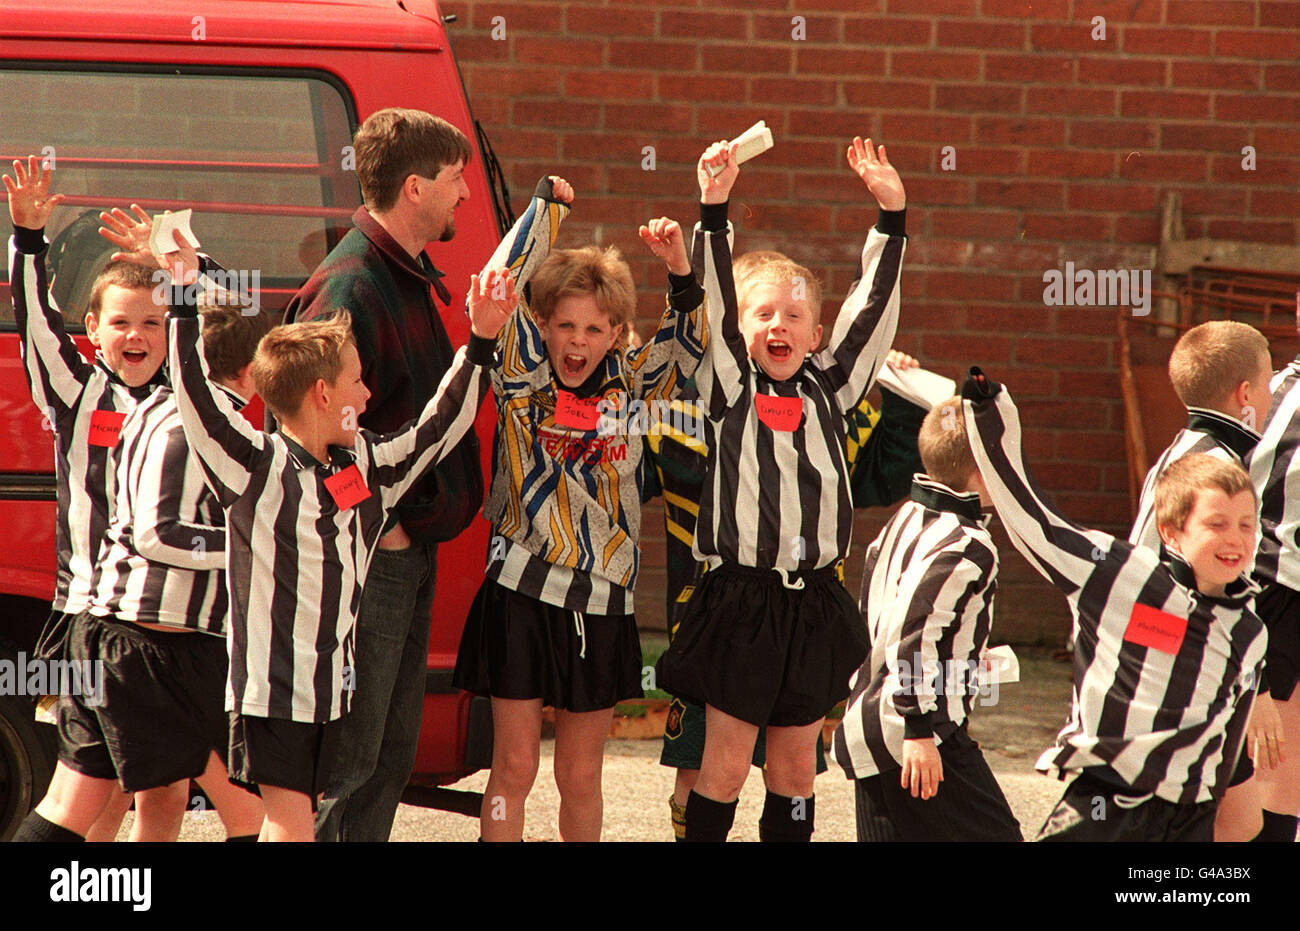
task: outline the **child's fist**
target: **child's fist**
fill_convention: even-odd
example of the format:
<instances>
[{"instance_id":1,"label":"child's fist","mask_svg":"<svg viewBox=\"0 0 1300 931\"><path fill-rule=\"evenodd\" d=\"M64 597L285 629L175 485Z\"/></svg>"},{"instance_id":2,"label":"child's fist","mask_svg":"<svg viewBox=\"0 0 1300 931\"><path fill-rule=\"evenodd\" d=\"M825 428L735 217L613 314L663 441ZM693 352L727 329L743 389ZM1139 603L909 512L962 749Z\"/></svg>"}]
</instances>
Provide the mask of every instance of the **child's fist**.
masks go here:
<instances>
[{"instance_id":1,"label":"child's fist","mask_svg":"<svg viewBox=\"0 0 1300 931\"><path fill-rule=\"evenodd\" d=\"M45 167L42 160L29 155L27 167L18 159L13 161L14 177L3 175L3 182L7 192L11 219L14 226L35 229L44 229L54 208L65 200L63 194L49 195L49 189L54 171Z\"/></svg>"},{"instance_id":2,"label":"child's fist","mask_svg":"<svg viewBox=\"0 0 1300 931\"><path fill-rule=\"evenodd\" d=\"M880 145L878 153L869 138L864 142L861 137L855 137L847 150L847 157L850 166L866 184L882 209L892 211L904 210L906 202L905 193L900 176L888 160L884 145Z\"/></svg>"},{"instance_id":3,"label":"child's fist","mask_svg":"<svg viewBox=\"0 0 1300 931\"><path fill-rule=\"evenodd\" d=\"M551 175L552 189L555 198L566 205L572 205L575 195L574 190L570 184L564 179L558 176Z\"/></svg>"},{"instance_id":4,"label":"child's fist","mask_svg":"<svg viewBox=\"0 0 1300 931\"><path fill-rule=\"evenodd\" d=\"M684 237L680 225L674 220L664 217L651 220L648 225L639 226L639 235L655 255L665 262L671 273L678 275L689 275L692 270L686 250Z\"/></svg>"},{"instance_id":5,"label":"child's fist","mask_svg":"<svg viewBox=\"0 0 1300 931\"><path fill-rule=\"evenodd\" d=\"M519 303L513 278L505 269L492 269L480 280L479 275L472 275L468 299L472 332L479 337L494 339Z\"/></svg>"},{"instance_id":6,"label":"child's fist","mask_svg":"<svg viewBox=\"0 0 1300 931\"><path fill-rule=\"evenodd\" d=\"M707 204L717 204L726 202L732 187L738 175L739 167L735 160L737 148L737 144L722 140L711 144L701 156L697 166L697 176L701 193L701 202ZM720 171L715 177L710 173L709 168Z\"/></svg>"}]
</instances>

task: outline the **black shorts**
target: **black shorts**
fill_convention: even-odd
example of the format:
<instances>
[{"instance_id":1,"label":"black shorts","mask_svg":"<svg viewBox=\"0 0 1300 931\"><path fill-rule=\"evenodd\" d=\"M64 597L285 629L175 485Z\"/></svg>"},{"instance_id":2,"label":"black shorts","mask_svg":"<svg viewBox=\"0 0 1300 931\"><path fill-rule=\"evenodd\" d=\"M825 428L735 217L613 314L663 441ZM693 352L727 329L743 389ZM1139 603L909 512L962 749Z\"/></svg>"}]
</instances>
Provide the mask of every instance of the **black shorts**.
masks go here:
<instances>
[{"instance_id":1,"label":"black shorts","mask_svg":"<svg viewBox=\"0 0 1300 931\"><path fill-rule=\"evenodd\" d=\"M1196 804L1176 804L1150 795L1135 805L1137 793L1120 789L1087 773L1082 773L1072 782L1041 828L1036 840L1058 842L1212 842L1217 802L1212 801Z\"/></svg>"},{"instance_id":2,"label":"black shorts","mask_svg":"<svg viewBox=\"0 0 1300 931\"><path fill-rule=\"evenodd\" d=\"M1018 842L1022 840L1020 826L977 745L962 728L939 745L943 777L936 794L929 799L914 798L899 783L901 768L855 781L855 801L858 842Z\"/></svg>"},{"instance_id":3,"label":"black shorts","mask_svg":"<svg viewBox=\"0 0 1300 931\"><path fill-rule=\"evenodd\" d=\"M676 768L697 770L701 768L706 732L706 710L698 705L686 703L679 699L672 699L667 716L660 760L660 764ZM759 767L765 766L765 729L759 729L752 757L752 764ZM819 739L816 744L816 774L826 773L828 767L823 742Z\"/></svg>"},{"instance_id":4,"label":"black shorts","mask_svg":"<svg viewBox=\"0 0 1300 931\"><path fill-rule=\"evenodd\" d=\"M1255 610L1268 629L1268 641L1265 660L1265 675L1271 696L1277 701L1288 701L1300 679L1300 593L1274 582L1256 597Z\"/></svg>"},{"instance_id":5,"label":"black shorts","mask_svg":"<svg viewBox=\"0 0 1300 931\"><path fill-rule=\"evenodd\" d=\"M643 697L641 649L634 615L599 615L570 611L511 590L490 579L484 580L470 610L460 645L452 684L473 693L514 700L542 699L543 705L572 712L588 712L614 707L620 700Z\"/></svg>"},{"instance_id":6,"label":"black shorts","mask_svg":"<svg viewBox=\"0 0 1300 931\"><path fill-rule=\"evenodd\" d=\"M61 694L58 705L59 759L72 770L94 778L117 779L125 792L153 789L202 774L213 751L224 754L227 736L224 702L228 663L224 639L203 633L166 633L109 618L96 618L84 612L72 621L67 640L68 661L80 664L91 662L97 686L92 694Z\"/></svg>"},{"instance_id":7,"label":"black shorts","mask_svg":"<svg viewBox=\"0 0 1300 931\"><path fill-rule=\"evenodd\" d=\"M41 661L57 661L66 658L67 643L72 623L77 615L52 610L38 638L33 654L34 658Z\"/></svg>"},{"instance_id":8,"label":"black shorts","mask_svg":"<svg viewBox=\"0 0 1300 931\"><path fill-rule=\"evenodd\" d=\"M309 795L314 812L317 798L324 790L336 753L338 735L342 718L326 723L304 723L281 719L255 717L229 712L229 777L232 782L259 794L261 785L286 789Z\"/></svg>"},{"instance_id":9,"label":"black shorts","mask_svg":"<svg viewBox=\"0 0 1300 931\"><path fill-rule=\"evenodd\" d=\"M854 601L831 568L789 578L801 588L787 588L778 572L725 564L707 573L690 600L675 639L659 660L657 680L661 688L694 704L709 704L734 717L758 726L804 726L821 720L835 704L849 695L849 679L865 659L868 648L867 631Z\"/></svg>"}]
</instances>

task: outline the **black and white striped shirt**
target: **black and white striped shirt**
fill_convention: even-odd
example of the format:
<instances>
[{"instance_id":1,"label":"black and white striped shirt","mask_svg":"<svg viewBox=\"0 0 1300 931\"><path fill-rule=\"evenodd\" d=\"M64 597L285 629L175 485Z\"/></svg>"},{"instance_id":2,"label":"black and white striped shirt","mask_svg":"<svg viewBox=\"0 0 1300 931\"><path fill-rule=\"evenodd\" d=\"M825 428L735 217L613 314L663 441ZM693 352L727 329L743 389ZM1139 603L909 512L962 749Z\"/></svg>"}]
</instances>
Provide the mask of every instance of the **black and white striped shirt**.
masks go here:
<instances>
[{"instance_id":1,"label":"black and white striped shirt","mask_svg":"<svg viewBox=\"0 0 1300 931\"><path fill-rule=\"evenodd\" d=\"M1261 538L1254 570L1255 579L1264 587L1276 582L1295 591L1300 591L1300 526L1300 462L1296 458L1300 443L1300 359L1296 359L1276 373L1271 383L1272 393L1271 409L1260 439L1247 461L1251 479L1259 493Z\"/></svg>"},{"instance_id":2,"label":"black and white striped shirt","mask_svg":"<svg viewBox=\"0 0 1300 931\"><path fill-rule=\"evenodd\" d=\"M1260 435L1240 421L1219 412L1190 406L1188 425L1180 432L1148 472L1140 496L1138 513L1128 539L1130 543L1158 550L1161 542L1155 518L1155 481L1170 464L1187 455L1198 453L1205 453L1223 461L1241 465L1260 440Z\"/></svg>"},{"instance_id":3,"label":"black and white striped shirt","mask_svg":"<svg viewBox=\"0 0 1300 931\"><path fill-rule=\"evenodd\" d=\"M98 354L93 364L87 361L65 329L63 316L48 290L44 259L47 246L42 231L17 228L9 246L10 285L24 371L34 400L54 438L57 505L56 530L57 578L53 610L77 615L88 607L95 564L112 509L114 432L139 399L146 397L162 382L161 372L144 387L133 389L124 384Z\"/></svg>"},{"instance_id":4,"label":"black and white striped shirt","mask_svg":"<svg viewBox=\"0 0 1300 931\"><path fill-rule=\"evenodd\" d=\"M904 739L932 737L940 744L965 723L980 685L978 666L990 632L998 559L977 494L958 492L921 474L914 478L910 500L902 505L867 550L860 606L870 635L871 652L850 683L851 691L843 720L835 731L831 754L850 778L859 779L901 768Z\"/></svg>"},{"instance_id":5,"label":"black and white striped shirt","mask_svg":"<svg viewBox=\"0 0 1300 931\"><path fill-rule=\"evenodd\" d=\"M227 579L230 601L228 636L230 667L226 708L246 715L321 723L340 717L350 708L351 687L368 688L366 681L354 678L354 628L363 585L387 515L407 489L470 430L489 383L486 366L492 365L493 341L474 338L458 352L436 395L426 404L419 418L401 431L383 437L360 429L351 448L330 447L330 462L323 465L282 432L269 435L251 427L225 395L208 381L199 325L192 308L172 308L170 364L185 435L225 513L228 536ZM359 480L368 496L349 506Z\"/></svg>"},{"instance_id":6,"label":"black and white striped shirt","mask_svg":"<svg viewBox=\"0 0 1300 931\"><path fill-rule=\"evenodd\" d=\"M848 554L853 516L845 451L846 414L854 409L873 381L892 344L897 327L899 303L897 287L905 245L905 211L881 213L861 252L861 275L841 307L826 348L808 356L800 370L784 383L772 380L750 358L740 329L731 262L731 226L725 222L725 205L702 206L702 222L696 228L692 261L704 286L710 339L695 378L702 407L711 421L716 442L702 494L695 536L694 556L715 567L724 561L757 568L805 571L831 566ZM793 430L776 429L765 423L755 403L771 396L798 400L799 422Z\"/></svg>"},{"instance_id":7,"label":"black and white striped shirt","mask_svg":"<svg viewBox=\"0 0 1300 931\"><path fill-rule=\"evenodd\" d=\"M93 615L199 631L224 637L227 611L225 519L218 502L206 484L197 458L191 455L174 396L165 386L135 407L123 425L116 471L115 507L96 570L89 610ZM242 400L226 391L235 409L243 407Z\"/></svg>"},{"instance_id":8,"label":"black and white striped shirt","mask_svg":"<svg viewBox=\"0 0 1300 931\"><path fill-rule=\"evenodd\" d=\"M1228 595L1220 599L1199 593L1192 568L1175 555L1159 556L1155 551L1070 522L1045 500L1023 462L1019 413L1004 389L991 398L969 381L963 407L977 462L998 513L1013 543L1035 568L1067 596L1074 618L1075 659L1072 710L1054 746L1039 757L1038 769L1050 772L1079 771L1090 767L1143 793L1182 805L1222 798L1240 751L1266 648L1265 628L1250 606L1257 587L1244 576L1230 585Z\"/></svg>"}]
</instances>

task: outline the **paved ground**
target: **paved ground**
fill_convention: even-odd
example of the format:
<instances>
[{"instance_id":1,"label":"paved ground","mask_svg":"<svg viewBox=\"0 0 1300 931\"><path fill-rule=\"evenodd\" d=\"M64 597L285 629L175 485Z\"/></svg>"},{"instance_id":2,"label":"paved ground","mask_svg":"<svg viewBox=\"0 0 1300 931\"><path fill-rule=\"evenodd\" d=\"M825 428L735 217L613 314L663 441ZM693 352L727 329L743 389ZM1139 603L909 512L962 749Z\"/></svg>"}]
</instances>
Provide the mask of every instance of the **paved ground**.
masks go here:
<instances>
[{"instance_id":1,"label":"paved ground","mask_svg":"<svg viewBox=\"0 0 1300 931\"><path fill-rule=\"evenodd\" d=\"M980 744L1026 834L1031 838L1062 791L1063 784L1034 773L1032 764L1066 718L1069 702L1069 665L1053 660L1046 651L1020 649L1021 682L1005 687L987 707L976 704L971 731ZM672 790L675 771L658 765L659 741L617 740L607 744L604 775L605 807L604 841L668 841L672 838L667 800ZM400 808L392 837L393 841L474 841L478 836L477 819L404 805ZM853 841L855 837L852 785L836 770L817 778L817 841ZM559 840L556 825L558 796L551 770L553 741L543 741L539 777L526 806L526 837L531 840ZM764 794L760 772L754 769L741 797L732 840L755 841ZM187 841L216 841L225 836L215 813L187 814L180 839ZM459 782L452 788L482 791L488 774L480 772ZM121 838L129 827L129 814Z\"/></svg>"}]
</instances>

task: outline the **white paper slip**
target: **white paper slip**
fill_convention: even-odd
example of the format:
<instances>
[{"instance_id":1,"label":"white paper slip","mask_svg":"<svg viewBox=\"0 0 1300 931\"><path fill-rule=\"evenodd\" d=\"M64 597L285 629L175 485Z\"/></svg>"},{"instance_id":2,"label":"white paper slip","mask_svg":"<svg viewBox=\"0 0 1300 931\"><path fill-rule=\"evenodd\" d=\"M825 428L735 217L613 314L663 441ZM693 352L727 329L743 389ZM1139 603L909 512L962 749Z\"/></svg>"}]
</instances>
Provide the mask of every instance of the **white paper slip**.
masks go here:
<instances>
[{"instance_id":1,"label":"white paper slip","mask_svg":"<svg viewBox=\"0 0 1300 931\"><path fill-rule=\"evenodd\" d=\"M736 155L736 165L741 164L773 147L773 137L764 120L760 120L732 141L738 144ZM709 167L708 171L712 177L716 177L725 168L725 164L719 168Z\"/></svg>"},{"instance_id":2,"label":"white paper slip","mask_svg":"<svg viewBox=\"0 0 1300 931\"><path fill-rule=\"evenodd\" d=\"M198 249L200 244L190 228L192 209L185 209L180 211L154 216L149 242L151 251L158 256L180 251L174 240L173 231L179 230L186 241L193 248Z\"/></svg>"},{"instance_id":3,"label":"white paper slip","mask_svg":"<svg viewBox=\"0 0 1300 931\"><path fill-rule=\"evenodd\" d=\"M895 369L892 365L885 364L877 377L878 384L912 403L929 410L941 402L957 394L955 381L921 368L902 370Z\"/></svg>"},{"instance_id":4,"label":"white paper slip","mask_svg":"<svg viewBox=\"0 0 1300 931\"><path fill-rule=\"evenodd\" d=\"M984 675L984 681L989 684L1003 685L1018 682L1020 677L1020 669L1018 659L1009 645L1003 645L985 650L981 658L981 670Z\"/></svg>"}]
</instances>

